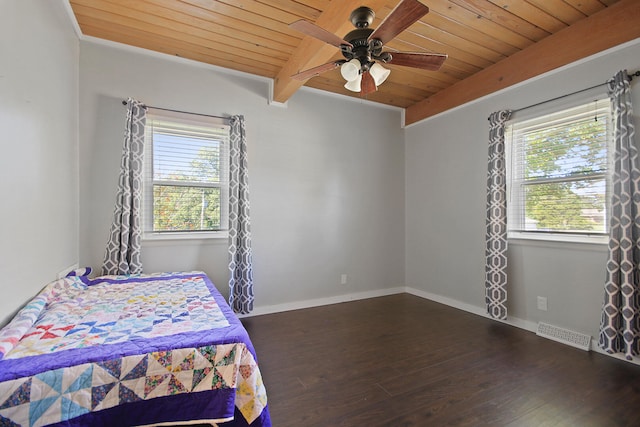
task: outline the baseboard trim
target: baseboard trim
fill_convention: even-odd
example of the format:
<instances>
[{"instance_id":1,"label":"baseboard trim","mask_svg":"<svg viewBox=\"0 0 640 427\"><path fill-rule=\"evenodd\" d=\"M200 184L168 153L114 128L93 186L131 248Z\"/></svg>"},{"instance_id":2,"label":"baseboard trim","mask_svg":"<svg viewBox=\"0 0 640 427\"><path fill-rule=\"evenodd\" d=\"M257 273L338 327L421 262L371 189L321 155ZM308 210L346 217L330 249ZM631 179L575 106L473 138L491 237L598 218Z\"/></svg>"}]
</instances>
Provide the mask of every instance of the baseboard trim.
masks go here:
<instances>
[{"instance_id":1,"label":"baseboard trim","mask_svg":"<svg viewBox=\"0 0 640 427\"><path fill-rule=\"evenodd\" d=\"M289 311L316 307L352 301L372 298L402 293L406 292L404 287L389 288L345 294L331 297L312 299L288 303L257 307L249 314L236 316L240 318L244 318Z\"/></svg>"}]
</instances>

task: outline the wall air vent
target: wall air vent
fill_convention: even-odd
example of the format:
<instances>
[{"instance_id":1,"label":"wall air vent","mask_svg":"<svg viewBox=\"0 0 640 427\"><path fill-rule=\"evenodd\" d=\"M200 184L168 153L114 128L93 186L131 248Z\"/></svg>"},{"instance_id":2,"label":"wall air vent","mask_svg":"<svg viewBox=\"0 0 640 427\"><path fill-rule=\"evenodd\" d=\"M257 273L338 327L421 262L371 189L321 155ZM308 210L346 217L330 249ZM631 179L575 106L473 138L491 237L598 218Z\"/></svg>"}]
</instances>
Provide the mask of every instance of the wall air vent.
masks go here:
<instances>
[{"instance_id":1,"label":"wall air vent","mask_svg":"<svg viewBox=\"0 0 640 427\"><path fill-rule=\"evenodd\" d=\"M539 321L537 329L537 335L543 337L562 343L587 351L591 350L590 349L591 336L551 325Z\"/></svg>"}]
</instances>

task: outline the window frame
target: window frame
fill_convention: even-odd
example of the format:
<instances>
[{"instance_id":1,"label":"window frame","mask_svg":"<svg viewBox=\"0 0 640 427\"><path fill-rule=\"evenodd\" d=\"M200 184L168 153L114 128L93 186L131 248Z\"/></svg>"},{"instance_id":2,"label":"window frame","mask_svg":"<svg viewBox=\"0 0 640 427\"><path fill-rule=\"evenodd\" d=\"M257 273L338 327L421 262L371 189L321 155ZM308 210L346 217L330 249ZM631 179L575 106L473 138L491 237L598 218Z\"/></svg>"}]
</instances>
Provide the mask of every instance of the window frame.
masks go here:
<instances>
[{"instance_id":1,"label":"window frame","mask_svg":"<svg viewBox=\"0 0 640 427\"><path fill-rule=\"evenodd\" d=\"M516 215L523 215L524 206L519 209L513 201L514 193L513 189L514 173L514 142L512 137L513 125L532 120L548 115L571 109L576 107L592 105L597 101L597 106L602 107L601 103L608 103L611 112L610 101L603 87L597 87L533 106L514 113L505 126L505 148L507 199L507 240L512 241L542 241L571 243L608 244L609 222L611 207L611 196L613 169L613 147L612 122L613 118L609 114L607 132L607 170L604 177L605 181L606 200L605 221L605 231L601 233L585 233L566 232L513 230L510 225ZM572 181L571 177L563 181Z\"/></svg>"},{"instance_id":2,"label":"window frame","mask_svg":"<svg viewBox=\"0 0 640 427\"><path fill-rule=\"evenodd\" d=\"M186 113L148 107L145 129L145 142L143 168L142 227L142 241L228 239L229 214L229 161L230 125L222 118L191 113ZM221 145L222 149L220 153L221 161L221 178L219 183L201 183L190 181L155 180L153 174L154 149L153 136L154 120L169 128L174 124L176 133L183 133L188 137L189 127L200 128L221 128L226 129L227 134ZM154 186L160 184L168 185L177 184L183 187L206 188L220 188L220 230L197 230L159 231L153 230L154 224L153 214L154 210Z\"/></svg>"}]
</instances>

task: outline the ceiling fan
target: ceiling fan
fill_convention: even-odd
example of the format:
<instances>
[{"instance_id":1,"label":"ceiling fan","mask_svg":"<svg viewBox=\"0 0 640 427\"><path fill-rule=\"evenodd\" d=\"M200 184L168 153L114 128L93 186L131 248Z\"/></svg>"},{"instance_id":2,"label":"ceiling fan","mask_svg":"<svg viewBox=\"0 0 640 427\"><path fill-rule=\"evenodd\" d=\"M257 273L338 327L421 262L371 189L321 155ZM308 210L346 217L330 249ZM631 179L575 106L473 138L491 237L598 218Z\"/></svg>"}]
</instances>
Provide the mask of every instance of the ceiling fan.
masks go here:
<instances>
[{"instance_id":1,"label":"ceiling fan","mask_svg":"<svg viewBox=\"0 0 640 427\"><path fill-rule=\"evenodd\" d=\"M300 20L288 25L293 29L339 48L344 58L302 71L290 77L299 80L305 80L336 68L340 67L342 76L347 80L344 88L359 93L363 96L376 91L378 86L388 77L390 70L384 68L380 63L411 67L433 71L439 70L446 58L447 54L394 52L383 51L384 45L428 13L429 8L417 0L402 0L382 22L377 29L369 28L375 17L374 10L364 6L355 9L350 16L350 21L357 28L347 34L344 39L306 20Z\"/></svg>"}]
</instances>

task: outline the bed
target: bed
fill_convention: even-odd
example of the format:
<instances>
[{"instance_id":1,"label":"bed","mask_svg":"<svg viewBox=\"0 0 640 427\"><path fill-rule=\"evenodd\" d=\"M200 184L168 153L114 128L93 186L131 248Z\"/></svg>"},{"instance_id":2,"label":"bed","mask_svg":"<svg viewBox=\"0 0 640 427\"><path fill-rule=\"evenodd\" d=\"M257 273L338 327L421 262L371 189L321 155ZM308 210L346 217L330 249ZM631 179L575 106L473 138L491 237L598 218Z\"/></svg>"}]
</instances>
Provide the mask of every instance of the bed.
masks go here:
<instances>
[{"instance_id":1,"label":"bed","mask_svg":"<svg viewBox=\"0 0 640 427\"><path fill-rule=\"evenodd\" d=\"M255 351L245 329L207 276L202 272L156 274L129 276L104 276L91 279L87 270L80 270L49 284L16 315L0 332L0 426L128 426L209 424L227 427L247 426L264 427L270 426L266 392L258 365Z\"/></svg>"}]
</instances>

